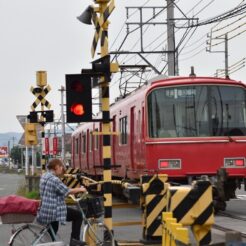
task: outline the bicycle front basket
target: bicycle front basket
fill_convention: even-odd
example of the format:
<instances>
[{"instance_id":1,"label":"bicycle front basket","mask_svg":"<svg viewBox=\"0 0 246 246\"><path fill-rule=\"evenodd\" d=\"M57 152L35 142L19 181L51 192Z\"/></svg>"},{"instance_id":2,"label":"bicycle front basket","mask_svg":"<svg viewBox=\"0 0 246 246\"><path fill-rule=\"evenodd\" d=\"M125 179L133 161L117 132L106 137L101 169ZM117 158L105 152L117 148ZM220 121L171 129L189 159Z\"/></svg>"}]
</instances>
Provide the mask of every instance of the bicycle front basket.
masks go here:
<instances>
[{"instance_id":1,"label":"bicycle front basket","mask_svg":"<svg viewBox=\"0 0 246 246\"><path fill-rule=\"evenodd\" d=\"M103 197L87 197L86 199L82 199L80 202L80 205L86 215L87 218L91 218L92 217L97 218L101 217L104 213Z\"/></svg>"}]
</instances>

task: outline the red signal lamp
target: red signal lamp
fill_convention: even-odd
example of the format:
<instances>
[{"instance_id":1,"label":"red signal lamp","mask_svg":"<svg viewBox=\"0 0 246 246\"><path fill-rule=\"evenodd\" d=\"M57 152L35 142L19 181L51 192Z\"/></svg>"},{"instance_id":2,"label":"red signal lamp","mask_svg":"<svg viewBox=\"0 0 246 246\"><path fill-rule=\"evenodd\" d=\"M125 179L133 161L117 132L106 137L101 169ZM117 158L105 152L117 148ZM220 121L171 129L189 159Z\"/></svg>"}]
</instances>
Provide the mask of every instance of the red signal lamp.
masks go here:
<instances>
[{"instance_id":1,"label":"red signal lamp","mask_svg":"<svg viewBox=\"0 0 246 246\"><path fill-rule=\"evenodd\" d=\"M82 93L84 91L84 87L79 80L76 80L72 82L71 85L71 89L76 92L78 93Z\"/></svg>"},{"instance_id":2,"label":"red signal lamp","mask_svg":"<svg viewBox=\"0 0 246 246\"><path fill-rule=\"evenodd\" d=\"M73 104L71 107L71 112L75 114L76 115L81 116L85 113L84 106L81 104Z\"/></svg>"},{"instance_id":3,"label":"red signal lamp","mask_svg":"<svg viewBox=\"0 0 246 246\"><path fill-rule=\"evenodd\" d=\"M85 74L69 74L71 75L66 75L66 118L68 123L88 122L92 121L92 91L91 87L92 79L91 75Z\"/></svg>"}]
</instances>

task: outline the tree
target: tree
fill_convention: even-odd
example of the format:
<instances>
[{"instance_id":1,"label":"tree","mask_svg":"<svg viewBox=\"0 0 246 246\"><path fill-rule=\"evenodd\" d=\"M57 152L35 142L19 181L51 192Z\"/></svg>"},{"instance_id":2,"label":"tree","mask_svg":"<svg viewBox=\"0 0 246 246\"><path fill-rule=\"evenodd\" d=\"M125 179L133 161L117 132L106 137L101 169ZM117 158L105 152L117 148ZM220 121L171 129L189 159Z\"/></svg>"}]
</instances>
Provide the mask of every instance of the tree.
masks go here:
<instances>
[{"instance_id":1,"label":"tree","mask_svg":"<svg viewBox=\"0 0 246 246\"><path fill-rule=\"evenodd\" d=\"M10 156L13 162L13 163L17 164L17 162L20 166L22 157L24 161L24 159L23 152L20 146L16 145L17 146L13 146L12 150L11 148Z\"/></svg>"}]
</instances>

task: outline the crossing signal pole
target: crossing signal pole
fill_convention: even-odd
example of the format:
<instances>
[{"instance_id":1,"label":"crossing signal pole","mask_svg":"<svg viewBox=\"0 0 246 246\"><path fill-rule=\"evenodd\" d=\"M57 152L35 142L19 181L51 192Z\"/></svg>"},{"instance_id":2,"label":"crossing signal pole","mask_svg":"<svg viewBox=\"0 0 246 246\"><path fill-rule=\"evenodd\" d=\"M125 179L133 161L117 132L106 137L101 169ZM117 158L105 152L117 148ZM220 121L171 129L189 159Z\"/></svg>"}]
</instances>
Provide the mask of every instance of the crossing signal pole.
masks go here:
<instances>
[{"instance_id":1,"label":"crossing signal pole","mask_svg":"<svg viewBox=\"0 0 246 246\"><path fill-rule=\"evenodd\" d=\"M111 231L112 229L112 183L111 160L111 152L110 133L111 129L110 128L110 113L109 108L110 104L109 100L110 96L109 91L109 82L106 77L107 76L102 76L100 81L101 93L102 101L101 99L102 107L102 116L103 122L102 126L103 138L103 178L104 182L103 186L104 198L106 198L104 203L105 207L105 213L104 217L105 219L105 223ZM108 55L108 27L109 23L106 19L102 27L101 48L101 57ZM106 10L108 1L103 2L97 1L99 4L100 18Z\"/></svg>"},{"instance_id":2,"label":"crossing signal pole","mask_svg":"<svg viewBox=\"0 0 246 246\"><path fill-rule=\"evenodd\" d=\"M110 76L112 72L118 72L118 63L110 63L110 59L108 45L108 27L109 23L108 18L112 12L115 7L114 0L95 0L95 3L99 5L98 7L94 7L90 6L78 18L80 21L86 24L91 24L91 20L92 20L96 29L91 49L92 57L94 56L99 38L101 42L100 52L101 54L101 58L93 62L92 73L100 74L100 79L99 83L101 99L102 119L101 118L102 124L103 149L102 153L103 163L103 181L104 205L105 209L104 220L109 229L112 230L112 193L111 152L111 147L110 138L112 134L110 124L110 112L109 108L110 104L109 83L111 79ZM83 69L82 72L83 75Z\"/></svg>"},{"instance_id":3,"label":"crossing signal pole","mask_svg":"<svg viewBox=\"0 0 246 246\"><path fill-rule=\"evenodd\" d=\"M36 83L40 88L44 88L47 84L47 75L46 71L37 71L36 74ZM45 124L43 115L42 114L40 121L41 120L41 133L42 145L45 141ZM41 166L42 172L45 172L45 162L46 157L42 150ZM45 104L42 100L41 102L41 111L44 111L44 106ZM52 107L49 104L48 108ZM43 147L44 149L44 146Z\"/></svg>"},{"instance_id":4,"label":"crossing signal pole","mask_svg":"<svg viewBox=\"0 0 246 246\"><path fill-rule=\"evenodd\" d=\"M36 99L31 106L31 111L27 118L28 118L30 123L33 123L33 125L37 125L34 123L39 123L41 126L41 133L42 145L45 141L45 123L49 122L53 122L54 115L53 114L53 110L45 110L45 107L49 109L51 108L51 105L48 100L44 97L48 94L51 89L49 85L47 85L47 75L46 71L37 71L36 74L36 83L37 87L33 88L32 86L30 89L33 94L36 98ZM45 170L45 165L46 157L44 153L42 152L41 164L42 168L42 172L46 171ZM39 104L41 105L41 111L35 111ZM33 147L32 148L34 153L34 147ZM24 134L27 134L26 130ZM32 144L32 145L33 146L36 144Z\"/></svg>"}]
</instances>

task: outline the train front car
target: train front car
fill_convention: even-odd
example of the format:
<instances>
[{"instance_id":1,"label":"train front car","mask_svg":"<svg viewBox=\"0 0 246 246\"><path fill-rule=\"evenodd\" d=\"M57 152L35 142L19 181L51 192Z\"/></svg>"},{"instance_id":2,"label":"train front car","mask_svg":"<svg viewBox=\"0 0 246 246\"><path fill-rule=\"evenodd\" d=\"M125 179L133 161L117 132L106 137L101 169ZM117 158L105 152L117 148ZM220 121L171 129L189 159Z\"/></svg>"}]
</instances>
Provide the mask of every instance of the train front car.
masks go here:
<instances>
[{"instance_id":1,"label":"train front car","mask_svg":"<svg viewBox=\"0 0 246 246\"><path fill-rule=\"evenodd\" d=\"M210 176L219 189L215 190L219 209L225 209L225 201L235 196L235 190L246 179L246 165L245 161L246 151L246 88L243 83L227 79L211 78L207 77L181 77L162 80L158 80L153 82L146 95L146 164L148 169L168 174L169 180L178 181L190 181L201 175L206 175ZM226 171L228 177L222 177L222 183L220 183L220 176L216 176L217 171L222 168Z\"/></svg>"}]
</instances>

